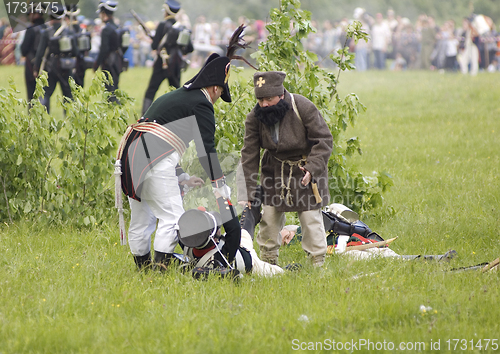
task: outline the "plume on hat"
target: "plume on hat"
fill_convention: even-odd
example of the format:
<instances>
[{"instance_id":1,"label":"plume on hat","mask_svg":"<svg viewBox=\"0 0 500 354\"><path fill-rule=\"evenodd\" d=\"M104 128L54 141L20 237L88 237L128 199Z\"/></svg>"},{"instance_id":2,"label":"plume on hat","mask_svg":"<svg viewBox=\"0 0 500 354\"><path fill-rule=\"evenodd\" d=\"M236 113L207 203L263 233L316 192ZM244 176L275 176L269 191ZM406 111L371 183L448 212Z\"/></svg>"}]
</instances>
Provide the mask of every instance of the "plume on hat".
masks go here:
<instances>
[{"instance_id":1,"label":"plume on hat","mask_svg":"<svg viewBox=\"0 0 500 354\"><path fill-rule=\"evenodd\" d=\"M249 47L249 44L247 44L243 37L243 32L246 27L242 24L235 30L227 46L227 50L226 55L230 60L235 59L244 61L248 65L254 69L258 70L243 57L235 54L238 49L245 49Z\"/></svg>"}]
</instances>

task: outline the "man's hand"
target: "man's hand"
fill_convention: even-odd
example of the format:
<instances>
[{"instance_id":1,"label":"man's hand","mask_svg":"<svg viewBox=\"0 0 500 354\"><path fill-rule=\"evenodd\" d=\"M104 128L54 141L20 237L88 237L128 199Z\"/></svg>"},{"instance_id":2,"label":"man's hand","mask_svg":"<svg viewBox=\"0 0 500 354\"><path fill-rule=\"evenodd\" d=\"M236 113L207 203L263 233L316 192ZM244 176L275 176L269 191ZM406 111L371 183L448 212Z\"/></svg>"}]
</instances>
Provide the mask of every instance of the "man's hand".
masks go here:
<instances>
[{"instance_id":1,"label":"man's hand","mask_svg":"<svg viewBox=\"0 0 500 354\"><path fill-rule=\"evenodd\" d=\"M225 184L222 186L217 188L213 188L214 193L216 196L219 195L226 199L230 199L231 195L231 190L229 186Z\"/></svg>"},{"instance_id":2,"label":"man's hand","mask_svg":"<svg viewBox=\"0 0 500 354\"><path fill-rule=\"evenodd\" d=\"M282 245L286 245L290 243L290 242L293 238L295 234L295 232L290 230L284 229L280 232L282 239Z\"/></svg>"},{"instance_id":3,"label":"man's hand","mask_svg":"<svg viewBox=\"0 0 500 354\"><path fill-rule=\"evenodd\" d=\"M300 166L299 167L304 173L304 177L302 179L301 184L305 186L307 186L310 182L312 177L309 171L307 171L304 167Z\"/></svg>"},{"instance_id":4,"label":"man's hand","mask_svg":"<svg viewBox=\"0 0 500 354\"><path fill-rule=\"evenodd\" d=\"M298 226L296 225L286 225L280 232L280 234L282 238L282 245L286 245L289 244L294 237L298 229Z\"/></svg>"},{"instance_id":5,"label":"man's hand","mask_svg":"<svg viewBox=\"0 0 500 354\"><path fill-rule=\"evenodd\" d=\"M183 186L186 185L190 188L200 187L201 186L205 184L204 180L200 178L195 176L192 176L188 179L190 180L185 180L179 183L179 184Z\"/></svg>"}]
</instances>

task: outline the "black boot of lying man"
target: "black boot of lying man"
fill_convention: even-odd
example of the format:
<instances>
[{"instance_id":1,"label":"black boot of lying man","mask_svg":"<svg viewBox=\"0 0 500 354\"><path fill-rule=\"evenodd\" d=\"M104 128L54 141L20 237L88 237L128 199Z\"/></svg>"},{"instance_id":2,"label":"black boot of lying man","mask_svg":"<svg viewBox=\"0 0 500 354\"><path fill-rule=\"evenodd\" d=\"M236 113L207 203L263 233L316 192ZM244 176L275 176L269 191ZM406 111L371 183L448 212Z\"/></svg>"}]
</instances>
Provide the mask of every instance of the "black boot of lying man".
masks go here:
<instances>
[{"instance_id":1,"label":"black boot of lying man","mask_svg":"<svg viewBox=\"0 0 500 354\"><path fill-rule=\"evenodd\" d=\"M157 251L155 251L154 258L154 269L156 270L163 271L161 272L168 270L168 268L176 263L177 259L173 254L174 253L165 253Z\"/></svg>"}]
</instances>

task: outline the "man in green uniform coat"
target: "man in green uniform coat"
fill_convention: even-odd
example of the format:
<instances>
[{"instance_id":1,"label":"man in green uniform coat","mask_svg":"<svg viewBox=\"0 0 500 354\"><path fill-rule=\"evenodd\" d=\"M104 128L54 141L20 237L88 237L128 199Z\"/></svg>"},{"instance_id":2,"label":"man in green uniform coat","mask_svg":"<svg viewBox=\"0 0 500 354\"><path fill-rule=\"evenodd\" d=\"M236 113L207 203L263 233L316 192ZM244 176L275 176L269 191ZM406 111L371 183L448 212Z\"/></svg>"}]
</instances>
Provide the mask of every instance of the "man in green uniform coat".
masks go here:
<instances>
[{"instance_id":1,"label":"man in green uniform coat","mask_svg":"<svg viewBox=\"0 0 500 354\"><path fill-rule=\"evenodd\" d=\"M154 245L154 260L156 264L168 265L173 258L174 249L178 243L177 222L184 211L179 187L178 166L181 156L190 142L194 140L199 161L210 179L220 208L224 208L224 215L230 215L223 223L227 235L226 242L230 251L224 255L231 262L240 243L240 228L237 215L230 201L230 189L225 183L225 178L220 166L214 140L215 128L214 105L219 97L226 102L232 102L227 82L230 65L230 58L212 54L198 73L182 87L161 96L152 104L138 123L130 126L122 139L117 160L121 160L122 170L121 182L123 191L128 197L131 209L131 219L128 236L130 248L139 269L151 263L151 235L156 230Z\"/></svg>"}]
</instances>

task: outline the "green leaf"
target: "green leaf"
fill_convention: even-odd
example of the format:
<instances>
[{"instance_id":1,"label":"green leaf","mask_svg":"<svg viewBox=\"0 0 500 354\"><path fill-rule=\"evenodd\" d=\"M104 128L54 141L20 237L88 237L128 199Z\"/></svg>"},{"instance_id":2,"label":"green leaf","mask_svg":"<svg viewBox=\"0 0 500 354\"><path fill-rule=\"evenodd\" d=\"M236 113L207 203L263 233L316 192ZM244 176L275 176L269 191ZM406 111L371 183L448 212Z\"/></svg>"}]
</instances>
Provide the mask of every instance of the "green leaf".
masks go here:
<instances>
[{"instance_id":1,"label":"green leaf","mask_svg":"<svg viewBox=\"0 0 500 354\"><path fill-rule=\"evenodd\" d=\"M30 201L27 201L24 205L23 213L24 212L26 214L30 213L32 209L32 205L31 205Z\"/></svg>"}]
</instances>

